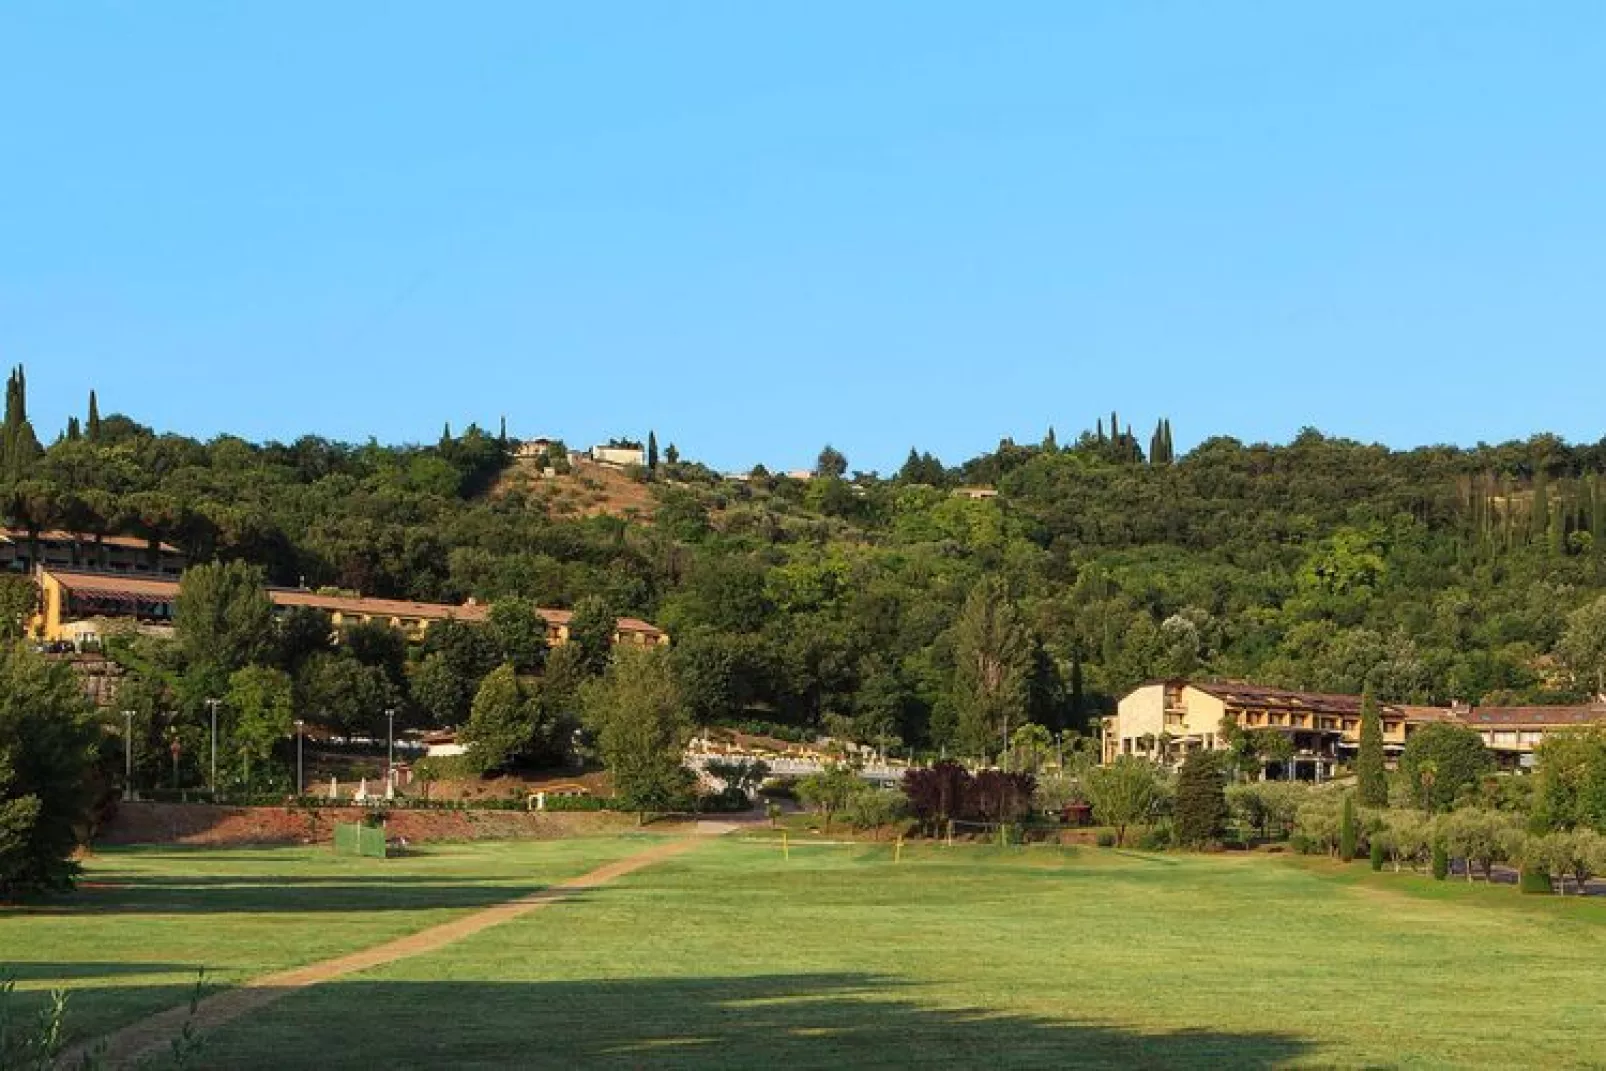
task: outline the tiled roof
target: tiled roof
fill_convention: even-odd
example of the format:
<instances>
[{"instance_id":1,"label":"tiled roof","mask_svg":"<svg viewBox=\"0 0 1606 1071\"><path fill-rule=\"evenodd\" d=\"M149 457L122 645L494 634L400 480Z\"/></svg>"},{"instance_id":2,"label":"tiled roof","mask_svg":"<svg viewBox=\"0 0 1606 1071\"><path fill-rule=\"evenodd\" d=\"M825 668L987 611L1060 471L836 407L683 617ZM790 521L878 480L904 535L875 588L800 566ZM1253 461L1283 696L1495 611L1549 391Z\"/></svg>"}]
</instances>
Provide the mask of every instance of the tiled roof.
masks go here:
<instances>
[{"instance_id":1,"label":"tiled roof","mask_svg":"<svg viewBox=\"0 0 1606 1071\"><path fill-rule=\"evenodd\" d=\"M490 607L485 604L442 604L342 595L332 595L298 589L270 588L267 595L278 606L305 606L333 613L426 620L456 619L467 622L479 622L487 619ZM179 581L129 575L61 570L46 571L70 591L110 598L177 600ZM663 634L656 626L637 618L623 617L615 622L618 632L644 635L655 638ZM568 625L573 615L571 611L555 609L538 609L549 625L560 627Z\"/></svg>"},{"instance_id":2,"label":"tiled roof","mask_svg":"<svg viewBox=\"0 0 1606 1071\"><path fill-rule=\"evenodd\" d=\"M1606 705L1595 704L1587 706L1538 706L1473 708L1458 714L1459 720L1473 727L1548 728L1562 726L1606 723Z\"/></svg>"},{"instance_id":3,"label":"tiled roof","mask_svg":"<svg viewBox=\"0 0 1606 1071\"><path fill-rule=\"evenodd\" d=\"M1360 716L1362 700L1361 696L1297 691L1259 686L1243 682L1201 682L1189 681L1184 683L1231 704L1341 715ZM1399 716L1407 714L1407 709L1393 704L1379 704L1380 713Z\"/></svg>"},{"instance_id":4,"label":"tiled roof","mask_svg":"<svg viewBox=\"0 0 1606 1071\"><path fill-rule=\"evenodd\" d=\"M46 543L79 543L87 547L97 545L97 536L87 533L76 533L53 529L40 531L39 540ZM98 539L100 543L113 548L147 550L150 543L144 538L122 535L106 535ZM4 528L0 530L0 543L25 544L30 541L26 529ZM158 546L161 553L180 554L177 548L162 541Z\"/></svg>"}]
</instances>

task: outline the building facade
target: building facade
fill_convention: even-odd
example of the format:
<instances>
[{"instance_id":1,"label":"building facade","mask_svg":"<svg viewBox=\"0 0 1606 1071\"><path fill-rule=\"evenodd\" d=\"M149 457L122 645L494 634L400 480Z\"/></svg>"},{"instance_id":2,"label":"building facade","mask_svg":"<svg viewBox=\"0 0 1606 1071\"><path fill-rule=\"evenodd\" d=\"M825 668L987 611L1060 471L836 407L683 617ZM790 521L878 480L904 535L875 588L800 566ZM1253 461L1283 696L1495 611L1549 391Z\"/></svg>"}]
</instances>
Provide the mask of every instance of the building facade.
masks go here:
<instances>
[{"instance_id":1,"label":"building facade","mask_svg":"<svg viewBox=\"0 0 1606 1071\"><path fill-rule=\"evenodd\" d=\"M1145 683L1120 700L1116 715L1105 719L1102 758L1107 764L1120 755L1134 755L1165 765L1179 765L1190 752L1226 750L1230 725L1245 731L1271 731L1287 736L1293 756L1274 773L1290 778L1321 781L1353 763L1359 744L1362 697L1276 689L1240 682L1204 682L1176 679ZM1549 731L1606 722L1606 704L1560 707L1477 707L1460 703L1445 707L1379 703L1385 757L1395 760L1411 736L1425 725L1442 722L1473 727L1506 768L1531 765L1533 750Z\"/></svg>"},{"instance_id":2,"label":"building facade","mask_svg":"<svg viewBox=\"0 0 1606 1071\"><path fill-rule=\"evenodd\" d=\"M186 564L185 556L173 545L122 535L100 535L46 529L33 536L24 529L0 529L0 569L29 574L39 569L66 569L178 577Z\"/></svg>"}]
</instances>

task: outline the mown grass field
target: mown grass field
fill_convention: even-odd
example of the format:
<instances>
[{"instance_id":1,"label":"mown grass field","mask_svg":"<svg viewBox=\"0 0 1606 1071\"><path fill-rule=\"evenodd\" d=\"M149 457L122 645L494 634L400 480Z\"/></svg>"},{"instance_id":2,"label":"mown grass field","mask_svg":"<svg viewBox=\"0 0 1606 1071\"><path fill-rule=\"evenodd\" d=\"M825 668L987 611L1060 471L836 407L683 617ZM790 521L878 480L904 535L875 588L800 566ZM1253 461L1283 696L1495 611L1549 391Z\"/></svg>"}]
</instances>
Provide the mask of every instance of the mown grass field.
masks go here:
<instances>
[{"instance_id":1,"label":"mown grass field","mask_svg":"<svg viewBox=\"0 0 1606 1071\"><path fill-rule=\"evenodd\" d=\"M1087 849L913 846L896 865L891 845L794 845L787 861L774 843L726 838L436 952L305 990L208 1035L201 1063L219 1067L854 1067L1274 1066L1598 1066L1606 1057L1606 903L1520 896L1514 891L1278 857L1151 855ZM94 890L52 914L0 918L0 962L28 958L31 985L63 977L82 987L77 1011L98 1027L182 998L192 967L205 963L221 982L283 962L294 944L298 961L359 946L538 883L575 875L641 840L450 846L416 859L361 863L313 858L306 852L129 852L95 861L92 881L140 874L147 882L93 907ZM246 872L260 881L198 882Z\"/></svg>"}]
</instances>

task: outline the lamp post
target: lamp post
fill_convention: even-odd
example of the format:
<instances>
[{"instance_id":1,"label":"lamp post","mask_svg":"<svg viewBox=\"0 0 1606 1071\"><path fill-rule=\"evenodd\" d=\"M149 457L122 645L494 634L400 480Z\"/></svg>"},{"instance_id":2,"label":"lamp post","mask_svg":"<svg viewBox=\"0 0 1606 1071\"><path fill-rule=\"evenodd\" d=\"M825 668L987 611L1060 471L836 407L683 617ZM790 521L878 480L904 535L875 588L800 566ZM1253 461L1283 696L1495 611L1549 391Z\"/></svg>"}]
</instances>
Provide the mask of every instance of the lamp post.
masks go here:
<instances>
[{"instance_id":1,"label":"lamp post","mask_svg":"<svg viewBox=\"0 0 1606 1071\"><path fill-rule=\"evenodd\" d=\"M217 792L217 717L220 700L215 698L209 698L204 701L210 710L211 722L210 765L209 788L215 800Z\"/></svg>"},{"instance_id":2,"label":"lamp post","mask_svg":"<svg viewBox=\"0 0 1606 1071\"><path fill-rule=\"evenodd\" d=\"M304 792L303 786L304 782L303 775L303 745L304 735L303 731L305 723L302 719L296 719L295 724L297 735L297 765L296 794L299 798Z\"/></svg>"},{"instance_id":3,"label":"lamp post","mask_svg":"<svg viewBox=\"0 0 1606 1071\"><path fill-rule=\"evenodd\" d=\"M126 710L122 712L125 719L125 781L123 795L124 801L133 800L132 771L132 721L135 714L134 710Z\"/></svg>"},{"instance_id":4,"label":"lamp post","mask_svg":"<svg viewBox=\"0 0 1606 1071\"><path fill-rule=\"evenodd\" d=\"M386 771L387 785L394 786L395 781L394 774L394 724L395 710L388 707L385 711L387 718L387 764Z\"/></svg>"}]
</instances>

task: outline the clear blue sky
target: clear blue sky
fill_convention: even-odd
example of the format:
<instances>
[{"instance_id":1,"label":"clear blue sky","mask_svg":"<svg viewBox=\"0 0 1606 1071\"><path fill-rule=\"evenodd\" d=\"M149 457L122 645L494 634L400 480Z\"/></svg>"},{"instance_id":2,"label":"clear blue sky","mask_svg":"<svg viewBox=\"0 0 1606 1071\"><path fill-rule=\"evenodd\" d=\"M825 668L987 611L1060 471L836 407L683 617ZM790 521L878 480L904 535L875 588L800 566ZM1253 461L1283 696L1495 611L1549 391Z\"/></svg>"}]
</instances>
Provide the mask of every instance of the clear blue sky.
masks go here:
<instances>
[{"instance_id":1,"label":"clear blue sky","mask_svg":"<svg viewBox=\"0 0 1606 1071\"><path fill-rule=\"evenodd\" d=\"M1213 434L1285 440L1303 426L1395 445L1504 439L1546 429L1593 442L1606 426L1606 3L1430 3L856 2L426 3L16 2L0 7L0 362L26 364L40 436L50 438L95 386L105 409L188 434L432 441L445 420L586 440L649 430L721 468L804 465L829 440L858 468L893 469L913 443L954 463L1009 436L1034 441L1051 422L1065 438L1115 406L1146 440L1157 416L1172 417L1179 447Z\"/></svg>"}]
</instances>

